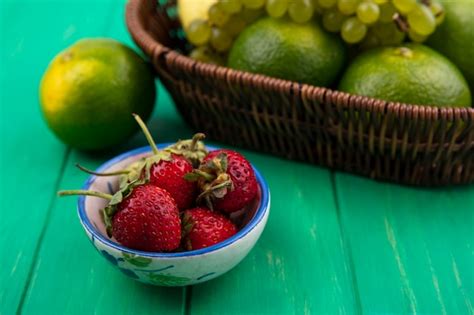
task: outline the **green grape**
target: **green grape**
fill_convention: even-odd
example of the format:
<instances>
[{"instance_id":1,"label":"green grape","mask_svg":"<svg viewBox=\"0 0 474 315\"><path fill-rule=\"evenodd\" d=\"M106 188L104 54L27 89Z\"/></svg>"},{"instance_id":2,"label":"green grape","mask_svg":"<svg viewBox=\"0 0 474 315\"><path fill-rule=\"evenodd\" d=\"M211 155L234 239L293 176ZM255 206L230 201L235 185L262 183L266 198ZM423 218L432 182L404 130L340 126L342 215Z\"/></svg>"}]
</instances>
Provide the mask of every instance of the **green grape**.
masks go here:
<instances>
[{"instance_id":1,"label":"green grape","mask_svg":"<svg viewBox=\"0 0 474 315\"><path fill-rule=\"evenodd\" d=\"M439 25L444 21L445 17L445 12L443 6L439 3L435 2L431 2L430 7L430 9L434 16L435 16L436 24Z\"/></svg>"},{"instance_id":2,"label":"green grape","mask_svg":"<svg viewBox=\"0 0 474 315\"><path fill-rule=\"evenodd\" d=\"M323 8L327 9L333 7L335 4L336 6L337 0L319 0L317 1L320 7L321 6Z\"/></svg>"},{"instance_id":3,"label":"green grape","mask_svg":"<svg viewBox=\"0 0 474 315\"><path fill-rule=\"evenodd\" d=\"M247 25L252 23L256 21L258 19L264 14L264 10L262 9L250 9L244 8L238 15L245 21Z\"/></svg>"},{"instance_id":4,"label":"green grape","mask_svg":"<svg viewBox=\"0 0 474 315\"><path fill-rule=\"evenodd\" d=\"M267 0L266 7L266 11L270 17L277 18L279 18L283 16L286 12L288 8L289 2L289 0Z\"/></svg>"},{"instance_id":5,"label":"green grape","mask_svg":"<svg viewBox=\"0 0 474 315\"><path fill-rule=\"evenodd\" d=\"M341 13L345 15L351 15L355 13L359 2L358 0L338 0L337 3L338 8Z\"/></svg>"},{"instance_id":6,"label":"green grape","mask_svg":"<svg viewBox=\"0 0 474 315\"><path fill-rule=\"evenodd\" d=\"M322 17L322 21L323 27L327 30L331 32L339 32L344 21L346 17L341 14L338 10L334 9L335 10L329 10L324 12Z\"/></svg>"},{"instance_id":7,"label":"green grape","mask_svg":"<svg viewBox=\"0 0 474 315\"><path fill-rule=\"evenodd\" d=\"M373 0L373 2L380 5L381 4L387 3L389 1L387 0Z\"/></svg>"},{"instance_id":8,"label":"green grape","mask_svg":"<svg viewBox=\"0 0 474 315\"><path fill-rule=\"evenodd\" d=\"M417 2L417 0L392 0L392 2L396 9L401 13L405 15L414 9Z\"/></svg>"},{"instance_id":9,"label":"green grape","mask_svg":"<svg viewBox=\"0 0 474 315\"><path fill-rule=\"evenodd\" d=\"M375 23L378 19L380 15L380 10L378 5L372 2L363 2L358 5L357 10L357 16L362 23L366 24L370 24Z\"/></svg>"},{"instance_id":10,"label":"green grape","mask_svg":"<svg viewBox=\"0 0 474 315\"><path fill-rule=\"evenodd\" d=\"M312 18L314 11L314 9L311 0L292 0L289 5L288 10L289 15L291 19L295 22L300 23L304 23L308 21Z\"/></svg>"},{"instance_id":11,"label":"green grape","mask_svg":"<svg viewBox=\"0 0 474 315\"><path fill-rule=\"evenodd\" d=\"M247 24L246 23L241 17L237 15L232 15L229 19L222 27L222 29L226 31L229 35L233 37L237 35L245 28Z\"/></svg>"},{"instance_id":12,"label":"green grape","mask_svg":"<svg viewBox=\"0 0 474 315\"><path fill-rule=\"evenodd\" d=\"M208 11L208 18L210 23L214 25L221 26L225 24L228 20L230 16L229 15L229 14L225 12L221 9L220 8L217 3L211 6Z\"/></svg>"},{"instance_id":13,"label":"green grape","mask_svg":"<svg viewBox=\"0 0 474 315\"><path fill-rule=\"evenodd\" d=\"M415 8L407 15L407 19L410 29L419 34L425 36L427 36L434 32L436 25L435 17L431 11L428 7L422 4L417 4Z\"/></svg>"},{"instance_id":14,"label":"green grape","mask_svg":"<svg viewBox=\"0 0 474 315\"><path fill-rule=\"evenodd\" d=\"M219 7L225 12L232 14L239 13L242 8L242 4L241 0L219 0Z\"/></svg>"},{"instance_id":15,"label":"green grape","mask_svg":"<svg viewBox=\"0 0 474 315\"><path fill-rule=\"evenodd\" d=\"M206 63L219 65L223 65L225 63L224 62L221 57L213 53L209 47L205 46L201 46L192 50L189 56L193 59L199 61Z\"/></svg>"},{"instance_id":16,"label":"green grape","mask_svg":"<svg viewBox=\"0 0 474 315\"><path fill-rule=\"evenodd\" d=\"M266 1L264 0L240 0L245 7L251 9L258 9L263 7L264 6Z\"/></svg>"},{"instance_id":17,"label":"green grape","mask_svg":"<svg viewBox=\"0 0 474 315\"><path fill-rule=\"evenodd\" d=\"M198 19L191 22L186 31L186 35L189 41L193 44L197 46L203 45L207 43L210 37L211 33L211 29L209 25L206 21Z\"/></svg>"},{"instance_id":18,"label":"green grape","mask_svg":"<svg viewBox=\"0 0 474 315\"><path fill-rule=\"evenodd\" d=\"M341 35L344 40L348 43L353 44L360 42L365 36L367 32L367 26L360 21L355 17L350 17L342 24L341 31Z\"/></svg>"},{"instance_id":19,"label":"green grape","mask_svg":"<svg viewBox=\"0 0 474 315\"><path fill-rule=\"evenodd\" d=\"M424 36L417 33L410 29L408 32L408 37L414 42L420 43L424 42L427 38L427 36Z\"/></svg>"},{"instance_id":20,"label":"green grape","mask_svg":"<svg viewBox=\"0 0 474 315\"><path fill-rule=\"evenodd\" d=\"M211 33L210 42L211 46L218 52L224 52L230 49L231 46L233 41L231 36L225 31L215 27L216 28L213 28Z\"/></svg>"},{"instance_id":21,"label":"green grape","mask_svg":"<svg viewBox=\"0 0 474 315\"><path fill-rule=\"evenodd\" d=\"M379 6L380 12L380 16L379 18L381 22L386 22L384 23L390 22L393 20L393 16L396 14L396 10L394 6L390 3L386 3Z\"/></svg>"}]
</instances>

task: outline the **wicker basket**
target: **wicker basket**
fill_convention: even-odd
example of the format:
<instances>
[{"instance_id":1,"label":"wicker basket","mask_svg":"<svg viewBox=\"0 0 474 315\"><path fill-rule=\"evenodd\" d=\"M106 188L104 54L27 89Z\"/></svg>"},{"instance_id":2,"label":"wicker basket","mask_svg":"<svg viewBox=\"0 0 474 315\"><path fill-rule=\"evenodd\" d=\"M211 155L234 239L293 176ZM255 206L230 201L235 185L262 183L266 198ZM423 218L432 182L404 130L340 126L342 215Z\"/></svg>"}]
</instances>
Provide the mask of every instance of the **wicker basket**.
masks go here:
<instances>
[{"instance_id":1,"label":"wicker basket","mask_svg":"<svg viewBox=\"0 0 474 315\"><path fill-rule=\"evenodd\" d=\"M203 131L212 139L243 147L367 176L373 178L415 185L431 186L474 182L474 108L439 108L387 102L348 94L323 88L237 71L223 67L196 62L179 52L186 51L187 44L183 39L180 25L176 18L175 1L131 0L128 5L126 17L129 30L134 40L151 59L162 82L170 92L181 115L196 130Z\"/></svg>"}]
</instances>

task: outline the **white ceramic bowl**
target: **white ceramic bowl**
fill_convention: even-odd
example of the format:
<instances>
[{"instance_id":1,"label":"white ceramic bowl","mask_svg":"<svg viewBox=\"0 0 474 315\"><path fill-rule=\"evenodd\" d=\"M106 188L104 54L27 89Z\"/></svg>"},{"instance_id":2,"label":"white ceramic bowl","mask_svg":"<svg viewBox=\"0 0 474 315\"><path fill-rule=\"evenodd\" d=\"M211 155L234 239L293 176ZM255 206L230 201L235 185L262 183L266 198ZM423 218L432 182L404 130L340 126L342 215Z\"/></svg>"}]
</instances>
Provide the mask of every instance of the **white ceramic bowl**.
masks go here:
<instances>
[{"instance_id":1,"label":"white ceramic bowl","mask_svg":"<svg viewBox=\"0 0 474 315\"><path fill-rule=\"evenodd\" d=\"M80 196L78 202L78 213L80 221L93 245L102 256L124 274L136 280L146 283L163 286L182 286L195 284L209 280L224 274L238 264L251 250L259 238L266 224L270 208L270 194L268 186L258 170L254 168L259 187L259 197L252 211L248 212L247 217L243 219L242 227L234 236L222 242L207 248L185 252L169 253L148 252L130 249L119 244L114 239L107 236L99 211L108 202L98 198L86 196ZM123 169L131 163L151 153L150 147L143 147L122 154L105 163L96 172L108 172ZM91 176L86 182L83 189L112 193L118 188L118 177L103 177ZM208 146L209 151L216 149ZM166 144L158 146L163 148Z\"/></svg>"}]
</instances>

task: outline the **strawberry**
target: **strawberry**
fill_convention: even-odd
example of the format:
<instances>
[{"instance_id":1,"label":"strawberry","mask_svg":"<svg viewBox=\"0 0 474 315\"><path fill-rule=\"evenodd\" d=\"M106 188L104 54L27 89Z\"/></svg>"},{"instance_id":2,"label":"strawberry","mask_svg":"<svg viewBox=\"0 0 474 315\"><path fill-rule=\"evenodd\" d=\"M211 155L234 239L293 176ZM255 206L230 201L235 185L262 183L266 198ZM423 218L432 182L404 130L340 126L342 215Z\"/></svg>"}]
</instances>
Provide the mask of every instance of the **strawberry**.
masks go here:
<instances>
[{"instance_id":1,"label":"strawberry","mask_svg":"<svg viewBox=\"0 0 474 315\"><path fill-rule=\"evenodd\" d=\"M138 180L150 183L160 188L167 190L175 200L179 209L183 210L191 207L197 195L197 187L196 183L188 181L184 178L186 174L193 171L193 164L198 165L202 159L206 156L207 152L201 140L205 137L202 133L195 134L193 139L179 141L163 150L158 150L154 141L149 131L144 123L137 114L133 115L142 129L153 151L152 155L135 162L128 166L127 169L109 173L97 173L84 168L78 165L79 168L85 172L99 176L121 175L120 180L120 187L122 188Z\"/></svg>"},{"instance_id":2,"label":"strawberry","mask_svg":"<svg viewBox=\"0 0 474 315\"><path fill-rule=\"evenodd\" d=\"M188 250L194 250L208 247L223 241L237 233L237 228L230 220L221 214L203 207L199 207L184 211L182 223L183 225L183 235L184 247Z\"/></svg>"},{"instance_id":3,"label":"strawberry","mask_svg":"<svg viewBox=\"0 0 474 315\"><path fill-rule=\"evenodd\" d=\"M150 251L173 251L179 247L181 239L181 222L178 208L176 203L169 193L165 190L153 185L136 182L121 189L113 195L94 191L75 190L61 191L57 194L61 196L70 195L87 195L101 198L109 200L109 205L100 211L105 224L107 233L109 237L113 237L121 244L127 247L139 250Z\"/></svg>"},{"instance_id":4,"label":"strawberry","mask_svg":"<svg viewBox=\"0 0 474 315\"><path fill-rule=\"evenodd\" d=\"M112 219L112 236L120 243L125 246L139 250L150 251L171 251L176 249L180 246L181 231L179 211L175 201L167 191L151 184L144 184L136 187L122 202L118 204L116 212Z\"/></svg>"},{"instance_id":5,"label":"strawberry","mask_svg":"<svg viewBox=\"0 0 474 315\"><path fill-rule=\"evenodd\" d=\"M198 200L204 199L207 205L212 209L230 213L240 210L252 201L256 196L258 191L258 187L255 175L252 167L248 161L240 154L234 151L225 149L221 149L210 152L204 159L199 169L190 174L186 175L186 179L192 181L197 181L202 193L198 196Z\"/></svg>"},{"instance_id":6,"label":"strawberry","mask_svg":"<svg viewBox=\"0 0 474 315\"><path fill-rule=\"evenodd\" d=\"M207 152L200 140L205 136L202 134L196 134L192 140L179 141L175 144L163 150L159 151L149 131L144 123L138 115L134 114L133 115L140 126L148 141L153 152L153 155L143 160L141 174L131 172L132 176L128 176L127 182L133 182L137 176L144 177L145 181L164 189L168 191L175 200L179 209L183 210L192 206L197 194L197 187L195 183L190 182L185 179L185 175L193 170L193 163L199 163L199 160L203 158ZM187 160L186 156L190 157Z\"/></svg>"},{"instance_id":7,"label":"strawberry","mask_svg":"<svg viewBox=\"0 0 474 315\"><path fill-rule=\"evenodd\" d=\"M158 187L165 189L173 197L177 204L179 209L185 209L191 207L197 195L197 187L195 183L186 180L184 176L188 173L193 171L193 167L191 163L182 156L174 154L170 154L168 158L164 159L152 164L150 168L149 183Z\"/></svg>"}]
</instances>

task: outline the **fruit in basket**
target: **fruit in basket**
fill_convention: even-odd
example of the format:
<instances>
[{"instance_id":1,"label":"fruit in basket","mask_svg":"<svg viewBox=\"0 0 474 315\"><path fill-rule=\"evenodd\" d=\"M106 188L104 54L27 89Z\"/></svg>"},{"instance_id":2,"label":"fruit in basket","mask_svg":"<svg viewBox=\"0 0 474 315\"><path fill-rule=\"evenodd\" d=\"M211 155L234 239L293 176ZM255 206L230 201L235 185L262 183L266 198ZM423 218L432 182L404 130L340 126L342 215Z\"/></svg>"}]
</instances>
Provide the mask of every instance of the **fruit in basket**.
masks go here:
<instances>
[{"instance_id":1,"label":"fruit in basket","mask_svg":"<svg viewBox=\"0 0 474 315\"><path fill-rule=\"evenodd\" d=\"M464 75L471 88L471 92L474 92L474 4L474 0L463 0L449 1L443 0L443 5L445 8L445 15L443 23L428 41L429 45L446 56L455 64L456 64Z\"/></svg>"},{"instance_id":2,"label":"fruit in basket","mask_svg":"<svg viewBox=\"0 0 474 315\"><path fill-rule=\"evenodd\" d=\"M102 149L116 145L124 141L138 129L131 116L131 112L136 112L146 119L150 116L153 109L156 93L153 73L151 69L143 59L131 49L116 41L109 39L84 39L76 43L57 55L50 64L43 77L40 86L40 100L42 112L48 125L58 138L67 144L79 149L88 150Z\"/></svg>"},{"instance_id":3,"label":"fruit in basket","mask_svg":"<svg viewBox=\"0 0 474 315\"><path fill-rule=\"evenodd\" d=\"M101 192L74 190L66 191L60 191L59 195L63 196L68 195L87 195L102 198L109 200L109 205L101 211L107 230L108 235L114 237L119 243L130 248L147 251L155 251L159 252L176 250L179 247L181 239L181 222L178 208L175 201L167 191L151 184L139 184L135 185L131 185L125 189L118 192L112 196Z\"/></svg>"},{"instance_id":4,"label":"fruit in basket","mask_svg":"<svg viewBox=\"0 0 474 315\"><path fill-rule=\"evenodd\" d=\"M447 106L451 105L462 107L471 106L471 95L466 81L456 66L443 56L428 47L418 44L408 44L398 47L376 48L359 55L348 68L340 81L339 90L355 94L367 96L390 101L424 105Z\"/></svg>"},{"instance_id":5,"label":"fruit in basket","mask_svg":"<svg viewBox=\"0 0 474 315\"><path fill-rule=\"evenodd\" d=\"M199 207L197 208L189 209L184 212L182 217L183 233L183 238L184 248L187 250L195 250L208 247L214 245L227 239L237 233L237 229L233 222L223 215L217 212L212 211L204 207Z\"/></svg>"},{"instance_id":6,"label":"fruit in basket","mask_svg":"<svg viewBox=\"0 0 474 315\"><path fill-rule=\"evenodd\" d=\"M193 59L214 64L222 64L220 60L227 57L228 51L236 37L250 24L262 16L266 16L278 19L287 19L300 24L312 23L316 20L322 23L323 28L329 32L338 33L345 42L352 45L360 45L364 49L380 46L388 46L399 45L406 40L416 42L423 42L436 30L437 26L443 22L444 16L444 6L435 0L290 0L218 0L210 4L206 2L192 14L188 22L182 19L187 38L196 48L190 55ZM189 11L189 8L184 8L186 1L178 2L180 11ZM196 13L205 9L208 13Z\"/></svg>"},{"instance_id":7,"label":"fruit in basket","mask_svg":"<svg viewBox=\"0 0 474 315\"><path fill-rule=\"evenodd\" d=\"M199 168L185 177L189 180L197 182L201 192L198 198L198 203L202 200L206 201L207 206L212 209L229 213L241 210L254 199L258 191L256 178L252 167L246 158L237 152L225 149L211 151L203 160Z\"/></svg>"},{"instance_id":8,"label":"fruit in basket","mask_svg":"<svg viewBox=\"0 0 474 315\"><path fill-rule=\"evenodd\" d=\"M178 14L179 18L184 29L185 29L195 20L208 20L208 13L209 7L218 0L178 0L177 2Z\"/></svg>"},{"instance_id":9,"label":"fruit in basket","mask_svg":"<svg viewBox=\"0 0 474 315\"><path fill-rule=\"evenodd\" d=\"M295 23L287 19L264 18L254 23L239 35L230 52L228 60L228 66L235 69L262 74L284 79L321 86L328 86L333 83L342 69L346 58L345 48L341 40L336 36L323 31L316 22L301 24Z\"/></svg>"},{"instance_id":10,"label":"fruit in basket","mask_svg":"<svg viewBox=\"0 0 474 315\"><path fill-rule=\"evenodd\" d=\"M402 43L406 39L406 35L411 34L409 38L411 41L413 36L419 41L424 41L428 36L434 32L436 28L442 21L440 17L443 13L443 7L438 1L396 0L316 0L321 8L320 13L322 17L324 28L330 32L339 33L346 43L353 44L362 44L362 48L381 46L397 45Z\"/></svg>"}]
</instances>

